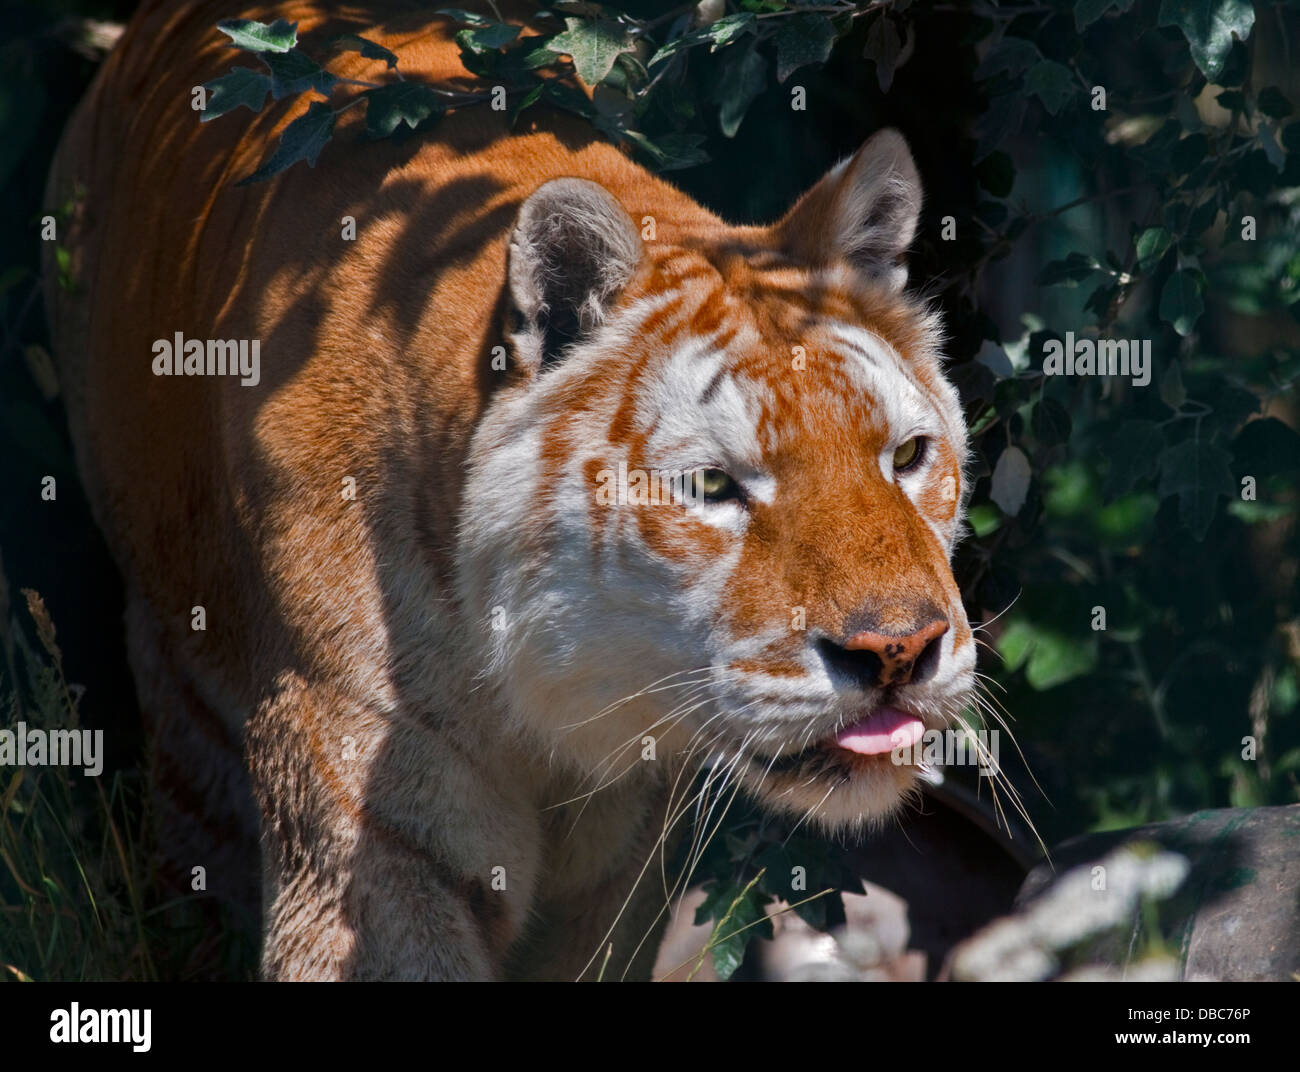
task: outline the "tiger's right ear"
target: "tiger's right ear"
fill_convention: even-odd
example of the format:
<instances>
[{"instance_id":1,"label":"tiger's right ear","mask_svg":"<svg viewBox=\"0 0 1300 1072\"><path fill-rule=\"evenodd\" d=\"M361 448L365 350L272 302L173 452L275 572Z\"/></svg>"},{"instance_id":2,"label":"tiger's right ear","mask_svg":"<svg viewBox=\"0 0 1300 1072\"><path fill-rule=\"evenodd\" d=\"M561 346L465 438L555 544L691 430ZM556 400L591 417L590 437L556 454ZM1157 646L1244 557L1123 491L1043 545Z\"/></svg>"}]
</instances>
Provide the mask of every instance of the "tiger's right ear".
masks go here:
<instances>
[{"instance_id":1,"label":"tiger's right ear","mask_svg":"<svg viewBox=\"0 0 1300 1072\"><path fill-rule=\"evenodd\" d=\"M776 227L777 243L802 262L819 266L842 262L891 291L902 290L908 278L904 256L917 230L922 198L921 184L913 158L903 137L893 129L884 129L872 136L854 155L838 164L801 198Z\"/></svg>"},{"instance_id":2,"label":"tiger's right ear","mask_svg":"<svg viewBox=\"0 0 1300 1072\"><path fill-rule=\"evenodd\" d=\"M624 207L603 187L587 180L564 178L545 183L522 203L509 246L508 284L516 316L512 330L516 356L533 375L559 358L572 345L590 335L603 321L614 301L640 265L644 250L636 228Z\"/></svg>"}]
</instances>

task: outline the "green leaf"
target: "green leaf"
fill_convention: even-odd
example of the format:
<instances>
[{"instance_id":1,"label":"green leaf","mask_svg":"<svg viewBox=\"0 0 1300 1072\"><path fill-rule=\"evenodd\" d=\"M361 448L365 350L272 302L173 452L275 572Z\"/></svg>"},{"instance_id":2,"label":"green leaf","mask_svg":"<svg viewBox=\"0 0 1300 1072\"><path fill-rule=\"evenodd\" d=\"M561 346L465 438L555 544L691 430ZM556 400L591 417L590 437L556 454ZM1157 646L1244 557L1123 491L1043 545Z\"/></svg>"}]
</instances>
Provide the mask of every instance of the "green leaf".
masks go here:
<instances>
[{"instance_id":1,"label":"green leaf","mask_svg":"<svg viewBox=\"0 0 1300 1072\"><path fill-rule=\"evenodd\" d=\"M1031 427L1035 435L1045 447L1067 442L1071 431L1071 420L1068 412L1060 403L1050 398L1042 398L1035 406L1032 417Z\"/></svg>"},{"instance_id":2,"label":"green leaf","mask_svg":"<svg viewBox=\"0 0 1300 1072\"><path fill-rule=\"evenodd\" d=\"M974 123L973 130L977 137L977 151L975 157L977 163L986 157L1002 143L1008 135L1019 132L1024 122L1027 105L1024 95L1017 92L1007 92L994 97L982 115Z\"/></svg>"},{"instance_id":3,"label":"green leaf","mask_svg":"<svg viewBox=\"0 0 1300 1072\"><path fill-rule=\"evenodd\" d=\"M328 95L338 79L298 49L283 53L263 53L258 56L271 73L271 91L276 100L310 91Z\"/></svg>"},{"instance_id":4,"label":"green leaf","mask_svg":"<svg viewBox=\"0 0 1300 1072\"><path fill-rule=\"evenodd\" d=\"M439 96L427 85L410 82L397 82L364 92L362 96L366 98L366 127L368 134L376 138L389 137L403 124L413 130L431 117L442 113L446 109Z\"/></svg>"},{"instance_id":5,"label":"green leaf","mask_svg":"<svg viewBox=\"0 0 1300 1072\"><path fill-rule=\"evenodd\" d=\"M724 67L718 91L721 96L719 115L719 125L724 136L730 138L735 136L750 105L762 93L767 83L767 62L751 42L744 50L734 50Z\"/></svg>"},{"instance_id":6,"label":"green leaf","mask_svg":"<svg viewBox=\"0 0 1300 1072\"><path fill-rule=\"evenodd\" d=\"M776 50L778 82L784 83L795 70L812 63L822 64L829 58L836 34L830 19L820 14L798 15L782 20L782 25L774 36Z\"/></svg>"},{"instance_id":7,"label":"green leaf","mask_svg":"<svg viewBox=\"0 0 1300 1072\"><path fill-rule=\"evenodd\" d=\"M987 79L999 73L1006 73L1014 76L1022 74L1042 58L1041 53L1034 43L1026 39L1007 36L995 45L976 69L976 78Z\"/></svg>"},{"instance_id":8,"label":"green leaf","mask_svg":"<svg viewBox=\"0 0 1300 1072\"><path fill-rule=\"evenodd\" d=\"M867 33L863 56L873 61L875 65L877 80L882 92L887 92L892 84L894 73L903 50L903 41L894 22L887 13L881 12L879 16L872 24Z\"/></svg>"},{"instance_id":9,"label":"green leaf","mask_svg":"<svg viewBox=\"0 0 1300 1072\"><path fill-rule=\"evenodd\" d=\"M305 161L313 168L321 150L332 137L337 113L325 103L313 101L305 113L287 126L274 153L263 165L236 185L241 186L261 182L285 170L299 161Z\"/></svg>"},{"instance_id":10,"label":"green leaf","mask_svg":"<svg viewBox=\"0 0 1300 1072\"><path fill-rule=\"evenodd\" d=\"M1168 407L1176 412L1180 410L1186 400L1187 396L1181 373L1181 365L1175 360L1170 362L1161 378L1159 389L1159 395L1161 399Z\"/></svg>"},{"instance_id":11,"label":"green leaf","mask_svg":"<svg viewBox=\"0 0 1300 1072\"><path fill-rule=\"evenodd\" d=\"M1056 630L1018 618L1009 624L997 644L1009 671L1025 666L1027 682L1037 691L1045 691L1089 672L1097 663L1097 639L1095 633L1084 638L1066 635Z\"/></svg>"},{"instance_id":12,"label":"green leaf","mask_svg":"<svg viewBox=\"0 0 1300 1072\"><path fill-rule=\"evenodd\" d=\"M578 76L590 87L598 85L607 75L620 54L633 51L634 44L625 25L607 20L588 21L576 18L565 18L566 31L552 38L545 46L552 51L571 55Z\"/></svg>"},{"instance_id":13,"label":"green leaf","mask_svg":"<svg viewBox=\"0 0 1300 1072\"><path fill-rule=\"evenodd\" d=\"M1267 86L1259 92L1257 100L1259 110L1271 118L1280 119L1287 117L1292 113L1293 108L1290 102L1276 86Z\"/></svg>"},{"instance_id":14,"label":"green leaf","mask_svg":"<svg viewBox=\"0 0 1300 1072\"><path fill-rule=\"evenodd\" d=\"M711 42L711 52L715 52L737 40L744 35L754 32L758 25L756 17L752 13L743 12L722 17L699 32L702 38Z\"/></svg>"},{"instance_id":15,"label":"green leaf","mask_svg":"<svg viewBox=\"0 0 1300 1072\"><path fill-rule=\"evenodd\" d=\"M1160 458L1161 476L1158 492L1162 498L1175 495L1179 498L1180 518L1196 540L1202 540L1215 516L1218 498L1233 495L1237 487L1230 471L1231 457L1226 451L1203 440L1188 440L1167 449Z\"/></svg>"},{"instance_id":16,"label":"green leaf","mask_svg":"<svg viewBox=\"0 0 1300 1072\"><path fill-rule=\"evenodd\" d=\"M271 78L251 68L236 67L224 76L203 85L207 96L207 104L200 118L200 122L206 122L241 107L246 107L255 113L260 112L272 87Z\"/></svg>"},{"instance_id":17,"label":"green leaf","mask_svg":"<svg viewBox=\"0 0 1300 1072\"><path fill-rule=\"evenodd\" d=\"M1102 494L1107 501L1128 493L1138 481L1153 477L1158 469L1160 456L1165 446L1163 434L1155 423L1147 420L1130 420L1122 423L1109 441L1106 453L1109 460L1109 471L1103 485Z\"/></svg>"},{"instance_id":18,"label":"green leaf","mask_svg":"<svg viewBox=\"0 0 1300 1072\"><path fill-rule=\"evenodd\" d=\"M1135 245L1139 266L1143 271L1148 271L1156 265L1173 243L1173 234L1162 226L1144 229L1137 237Z\"/></svg>"},{"instance_id":19,"label":"green leaf","mask_svg":"<svg viewBox=\"0 0 1300 1072\"><path fill-rule=\"evenodd\" d=\"M1096 259L1090 255L1075 251L1070 253L1066 258L1052 261L1046 264L1035 279L1036 284L1040 286L1063 285L1073 286L1090 277L1100 266Z\"/></svg>"},{"instance_id":20,"label":"green leaf","mask_svg":"<svg viewBox=\"0 0 1300 1072\"><path fill-rule=\"evenodd\" d=\"M631 141L649 157L660 171L678 170L708 162L709 156L700 148L705 139L703 135L681 133L662 135L653 141L639 132L631 130L620 131L621 136Z\"/></svg>"},{"instance_id":21,"label":"green leaf","mask_svg":"<svg viewBox=\"0 0 1300 1072\"><path fill-rule=\"evenodd\" d=\"M1178 334L1184 336L1191 334L1204 309L1202 296L1205 285L1200 273L1190 269L1181 269L1171 274L1162 290L1159 305L1159 317L1172 325Z\"/></svg>"},{"instance_id":22,"label":"green leaf","mask_svg":"<svg viewBox=\"0 0 1300 1072\"><path fill-rule=\"evenodd\" d=\"M1044 59L1036 63L1028 72L1025 82L1025 89L1027 93L1037 96L1051 115L1057 115L1078 89L1074 73L1067 67L1054 61Z\"/></svg>"},{"instance_id":23,"label":"green leaf","mask_svg":"<svg viewBox=\"0 0 1300 1072\"><path fill-rule=\"evenodd\" d=\"M1074 10L1076 29L1081 32L1102 17L1108 9L1112 8L1121 12L1127 12L1135 0L1076 0Z\"/></svg>"},{"instance_id":24,"label":"green leaf","mask_svg":"<svg viewBox=\"0 0 1300 1072\"><path fill-rule=\"evenodd\" d=\"M358 35L349 34L339 36L331 42L329 47L332 52L350 51L358 52L365 58L384 61L389 69L396 68L398 60L396 54L380 45Z\"/></svg>"},{"instance_id":25,"label":"green leaf","mask_svg":"<svg viewBox=\"0 0 1300 1072\"><path fill-rule=\"evenodd\" d=\"M522 113L534 104L541 96L545 88L544 83L539 82L513 104L509 113L509 124L512 130Z\"/></svg>"},{"instance_id":26,"label":"green leaf","mask_svg":"<svg viewBox=\"0 0 1300 1072\"><path fill-rule=\"evenodd\" d=\"M455 35L455 40L460 47L476 53L500 49L515 40L521 30L520 26L497 23L489 23L484 25L462 30Z\"/></svg>"},{"instance_id":27,"label":"green leaf","mask_svg":"<svg viewBox=\"0 0 1300 1072\"><path fill-rule=\"evenodd\" d=\"M1235 37L1243 41L1248 38L1254 23L1254 11L1251 0L1162 0L1157 25L1161 27L1175 26L1180 29L1188 42L1193 60L1208 80L1215 81L1222 74Z\"/></svg>"},{"instance_id":28,"label":"green leaf","mask_svg":"<svg viewBox=\"0 0 1300 1072\"><path fill-rule=\"evenodd\" d=\"M1247 110L1245 95L1239 90L1228 89L1217 94L1215 99L1220 106L1229 111Z\"/></svg>"},{"instance_id":29,"label":"green leaf","mask_svg":"<svg viewBox=\"0 0 1300 1072\"><path fill-rule=\"evenodd\" d=\"M735 883L717 882L706 893L706 899L696 911L696 924L711 920L716 922L710 938L712 945L712 958L716 972L722 980L729 979L741 965L748 943L756 937L772 937L772 928L764 910L768 898L758 890L753 882L744 886Z\"/></svg>"},{"instance_id":30,"label":"green leaf","mask_svg":"<svg viewBox=\"0 0 1300 1072\"><path fill-rule=\"evenodd\" d=\"M227 19L217 22L217 29L231 38L234 47L253 52L285 53L294 47L297 41L297 22L291 23L281 18L270 24L244 19Z\"/></svg>"}]
</instances>

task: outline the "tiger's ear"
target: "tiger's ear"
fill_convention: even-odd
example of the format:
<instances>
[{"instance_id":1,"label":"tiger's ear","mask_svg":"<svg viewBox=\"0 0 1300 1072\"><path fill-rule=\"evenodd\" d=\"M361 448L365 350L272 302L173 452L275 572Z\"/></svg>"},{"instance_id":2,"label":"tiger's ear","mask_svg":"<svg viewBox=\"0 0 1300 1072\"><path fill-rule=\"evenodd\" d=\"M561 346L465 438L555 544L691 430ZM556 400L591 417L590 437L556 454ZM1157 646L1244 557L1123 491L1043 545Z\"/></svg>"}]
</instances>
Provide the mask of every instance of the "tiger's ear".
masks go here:
<instances>
[{"instance_id":1,"label":"tiger's ear","mask_svg":"<svg viewBox=\"0 0 1300 1072\"><path fill-rule=\"evenodd\" d=\"M626 210L605 188L591 181L564 177L544 183L522 204L509 245L508 284L516 316L512 331L518 360L534 374L558 358L568 346L585 338L603 322L612 303L635 272L643 256L642 242Z\"/></svg>"},{"instance_id":2,"label":"tiger's ear","mask_svg":"<svg viewBox=\"0 0 1300 1072\"><path fill-rule=\"evenodd\" d=\"M907 144L898 131L887 129L875 133L853 156L839 163L797 202L775 228L779 246L802 263L819 266L844 261L894 291L902 290L908 278L903 257L917 230L922 194L918 172Z\"/></svg>"}]
</instances>

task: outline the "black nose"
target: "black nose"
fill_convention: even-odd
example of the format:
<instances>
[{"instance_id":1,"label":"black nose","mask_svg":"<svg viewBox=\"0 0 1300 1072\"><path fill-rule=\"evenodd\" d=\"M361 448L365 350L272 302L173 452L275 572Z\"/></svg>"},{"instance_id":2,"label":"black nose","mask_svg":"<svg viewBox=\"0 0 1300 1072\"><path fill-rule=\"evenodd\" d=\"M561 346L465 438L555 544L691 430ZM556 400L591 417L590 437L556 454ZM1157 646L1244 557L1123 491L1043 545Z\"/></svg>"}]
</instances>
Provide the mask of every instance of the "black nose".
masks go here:
<instances>
[{"instance_id":1,"label":"black nose","mask_svg":"<svg viewBox=\"0 0 1300 1072\"><path fill-rule=\"evenodd\" d=\"M817 649L830 668L862 689L923 682L930 679L938 669L943 637L950 626L947 620L939 616L915 630L902 635L866 630L855 633L841 644L827 638L820 638L816 643Z\"/></svg>"}]
</instances>

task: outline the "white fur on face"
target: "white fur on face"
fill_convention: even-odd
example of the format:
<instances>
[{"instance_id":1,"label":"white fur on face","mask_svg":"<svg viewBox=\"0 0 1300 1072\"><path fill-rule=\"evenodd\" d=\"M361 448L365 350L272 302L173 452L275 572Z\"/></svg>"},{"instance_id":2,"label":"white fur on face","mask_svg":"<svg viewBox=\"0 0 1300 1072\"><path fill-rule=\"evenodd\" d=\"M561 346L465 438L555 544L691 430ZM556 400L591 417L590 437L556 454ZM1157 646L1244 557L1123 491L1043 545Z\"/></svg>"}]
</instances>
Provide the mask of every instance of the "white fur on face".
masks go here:
<instances>
[{"instance_id":1,"label":"white fur on face","mask_svg":"<svg viewBox=\"0 0 1300 1072\"><path fill-rule=\"evenodd\" d=\"M459 580L462 603L486 628L485 674L500 691L513 723L582 771L598 771L616 754L635 762L642 734L669 735L678 746L703 727L724 751L741 743L767 757L795 751L857 718L879 701L832 679L810 639L797 658L805 673L797 677L727 669L740 660L758 660L789 633L733 637L723 626L722 599L739 561L749 513L737 502L652 506L596 504L589 476L591 461L607 467L635 460L618 457L606 434L620 400L616 393L567 427L563 469L555 486L543 486L541 434L573 377L588 372L603 352L617 352L658 304L644 301L613 320L557 367L494 401L475 438L462 515ZM761 450L762 385L729 374L730 357L707 338L693 338L663 356L635 399L635 424L649 433L641 463L669 473L716 467L725 470L757 501L771 503L779 491ZM954 391L935 401L900 355L875 334L853 325L833 325L840 360L889 428L887 449L876 463L889 466L895 446L916 435L947 440L964 459L964 429ZM728 535L725 552L669 561L643 542L635 511L647 509L681 509ZM910 690L908 705L930 725L945 725L963 703L975 655L972 643L954 654L955 627L944 638L938 673ZM898 801L902 775L897 770L838 798L848 808ZM959 519L940 525L924 520L944 549L952 548ZM925 467L897 479L914 503ZM960 602L946 608L953 623L966 621ZM831 805L827 821L844 819L843 807ZM754 342L741 335L730 344L738 351Z\"/></svg>"}]
</instances>

